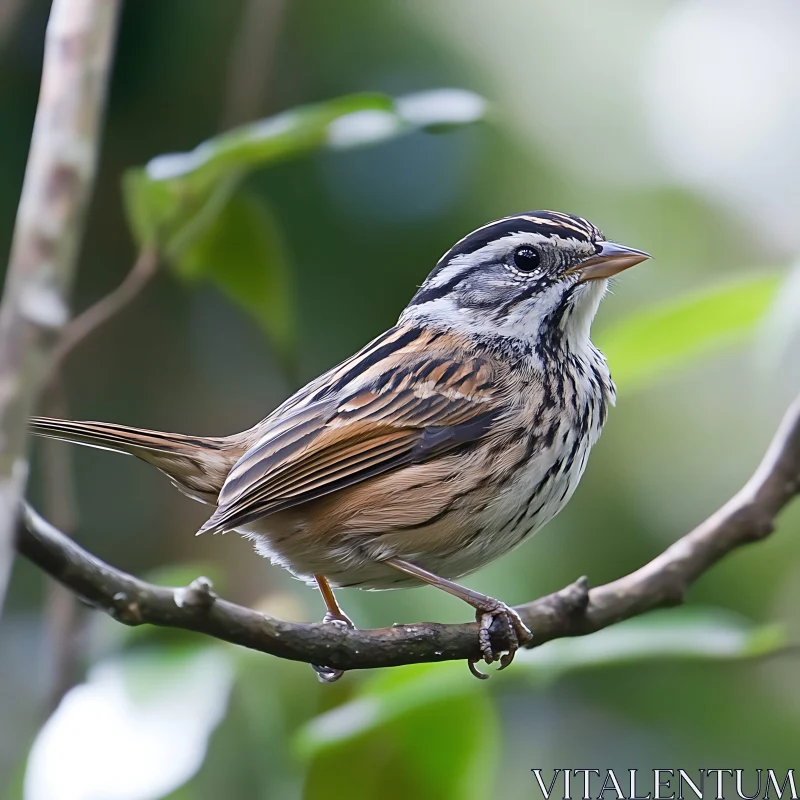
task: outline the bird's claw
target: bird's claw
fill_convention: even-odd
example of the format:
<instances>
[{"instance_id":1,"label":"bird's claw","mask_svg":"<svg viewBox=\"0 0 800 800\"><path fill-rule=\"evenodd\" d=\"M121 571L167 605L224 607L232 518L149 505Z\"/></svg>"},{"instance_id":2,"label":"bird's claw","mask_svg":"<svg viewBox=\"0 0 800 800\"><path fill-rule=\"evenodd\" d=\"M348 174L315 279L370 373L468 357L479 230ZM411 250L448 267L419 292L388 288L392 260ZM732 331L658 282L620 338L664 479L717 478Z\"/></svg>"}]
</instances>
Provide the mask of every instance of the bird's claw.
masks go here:
<instances>
[{"instance_id":1,"label":"bird's claw","mask_svg":"<svg viewBox=\"0 0 800 800\"><path fill-rule=\"evenodd\" d=\"M501 665L498 667L498 671L502 671L512 663L515 655L515 651L509 651L502 654L499 660Z\"/></svg>"},{"instance_id":2,"label":"bird's claw","mask_svg":"<svg viewBox=\"0 0 800 800\"><path fill-rule=\"evenodd\" d=\"M481 653L481 659L467 661L469 670L476 677L483 680L490 677L478 669L476 665L481 660L488 664L500 660L499 671L505 669L513 662L516 651L533 637L531 632L522 621L517 612L502 602L492 599L490 603L483 604L476 612L476 619L479 624L479 645ZM508 650L501 655L494 652L491 642L490 631L495 619L499 619L506 629L506 635L508 642Z\"/></svg>"},{"instance_id":3,"label":"bird's claw","mask_svg":"<svg viewBox=\"0 0 800 800\"><path fill-rule=\"evenodd\" d=\"M468 667L471 674L475 677L481 680L485 680L490 677L488 674L484 673L477 668L477 664L482 660L480 659L468 659Z\"/></svg>"}]
</instances>

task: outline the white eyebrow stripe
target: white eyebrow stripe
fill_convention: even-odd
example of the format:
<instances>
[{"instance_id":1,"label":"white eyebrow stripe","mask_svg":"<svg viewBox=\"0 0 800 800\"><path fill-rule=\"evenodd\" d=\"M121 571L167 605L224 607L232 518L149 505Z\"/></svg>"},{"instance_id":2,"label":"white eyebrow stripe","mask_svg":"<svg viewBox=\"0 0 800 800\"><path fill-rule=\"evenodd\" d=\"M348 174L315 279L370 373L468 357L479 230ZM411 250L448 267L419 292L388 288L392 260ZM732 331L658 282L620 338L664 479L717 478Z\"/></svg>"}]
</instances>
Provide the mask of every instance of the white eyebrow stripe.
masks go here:
<instances>
[{"instance_id":1,"label":"white eyebrow stripe","mask_svg":"<svg viewBox=\"0 0 800 800\"><path fill-rule=\"evenodd\" d=\"M509 232L497 239L488 242L481 247L469 253L458 255L451 259L441 273L445 280L453 277L455 273L479 264L486 259L500 258L515 247L533 244L548 247L556 246L549 237L541 233L534 233L520 229L519 231ZM567 241L586 245L584 240L568 239Z\"/></svg>"},{"instance_id":2,"label":"white eyebrow stripe","mask_svg":"<svg viewBox=\"0 0 800 800\"><path fill-rule=\"evenodd\" d=\"M566 216L558 219L551 219L527 215L523 215L522 218L533 223L552 227L567 228L578 233L591 236L592 231L589 231L588 228L575 224L574 220ZM553 212L554 216L558 212Z\"/></svg>"}]
</instances>

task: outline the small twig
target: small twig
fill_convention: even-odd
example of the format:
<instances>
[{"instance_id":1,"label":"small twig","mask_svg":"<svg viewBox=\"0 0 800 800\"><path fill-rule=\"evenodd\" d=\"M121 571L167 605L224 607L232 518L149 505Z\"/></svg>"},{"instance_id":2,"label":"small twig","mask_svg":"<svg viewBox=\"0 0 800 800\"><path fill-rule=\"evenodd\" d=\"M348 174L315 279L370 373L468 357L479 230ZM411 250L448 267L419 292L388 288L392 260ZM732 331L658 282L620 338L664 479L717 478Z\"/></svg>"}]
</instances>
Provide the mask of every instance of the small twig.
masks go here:
<instances>
[{"instance_id":1,"label":"small twig","mask_svg":"<svg viewBox=\"0 0 800 800\"><path fill-rule=\"evenodd\" d=\"M66 327L55 349L53 357L52 374L56 375L67 357L78 345L105 323L117 315L137 297L157 272L159 261L158 252L151 247L145 247L139 253L132 267L118 286L73 319Z\"/></svg>"},{"instance_id":2,"label":"small twig","mask_svg":"<svg viewBox=\"0 0 800 800\"><path fill-rule=\"evenodd\" d=\"M281 31L286 14L286 0L244 0L238 26L232 39L220 123L223 130L263 117L265 106L269 106L270 85ZM294 352L286 352L284 348L275 345L272 349L278 371L291 391L299 389L302 384L299 378L297 362ZM221 199L227 203L229 192L225 192ZM210 211L219 210L211 206ZM199 213L197 219L201 221Z\"/></svg>"},{"instance_id":3,"label":"small twig","mask_svg":"<svg viewBox=\"0 0 800 800\"><path fill-rule=\"evenodd\" d=\"M260 117L269 84L282 20L285 10L285 0L245 0L238 28L233 39L228 67L224 105L221 122L222 128L227 129Z\"/></svg>"},{"instance_id":4,"label":"small twig","mask_svg":"<svg viewBox=\"0 0 800 800\"><path fill-rule=\"evenodd\" d=\"M4 46L14 33L20 18L23 8L23 4L22 0L0 0L0 47Z\"/></svg>"},{"instance_id":5,"label":"small twig","mask_svg":"<svg viewBox=\"0 0 800 800\"><path fill-rule=\"evenodd\" d=\"M195 631L275 656L347 670L478 657L477 624L450 625L422 623L375 630L343 630L333 625L288 623L216 598L205 584L177 590L148 584L110 566L81 548L27 507L17 537L18 551L90 603L128 625L150 624ZM725 555L744 544L762 539L772 531L777 514L800 490L800 396L788 410L762 462L750 480L726 505L644 567L618 580L590 591L584 578L558 592L516 608L534 635L531 647L557 638L587 634L656 608L680 603L688 586ZM498 650L507 645L499 631L495 643Z\"/></svg>"},{"instance_id":6,"label":"small twig","mask_svg":"<svg viewBox=\"0 0 800 800\"><path fill-rule=\"evenodd\" d=\"M14 528L27 477L27 422L42 384L59 332L68 319L66 299L71 285L86 211L95 176L100 126L119 10L120 0L53 0L47 31L41 87L0 312L0 608L10 572Z\"/></svg>"}]
</instances>

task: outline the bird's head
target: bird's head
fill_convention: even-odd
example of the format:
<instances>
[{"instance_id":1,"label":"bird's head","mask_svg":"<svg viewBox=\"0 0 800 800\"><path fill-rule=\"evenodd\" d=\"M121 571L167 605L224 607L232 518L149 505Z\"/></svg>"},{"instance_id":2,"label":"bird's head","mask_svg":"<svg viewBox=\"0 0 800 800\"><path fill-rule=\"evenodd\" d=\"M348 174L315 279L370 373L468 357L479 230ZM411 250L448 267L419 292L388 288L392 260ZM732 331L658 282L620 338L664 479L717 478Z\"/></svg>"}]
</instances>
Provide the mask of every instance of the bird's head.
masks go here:
<instances>
[{"instance_id":1,"label":"bird's head","mask_svg":"<svg viewBox=\"0 0 800 800\"><path fill-rule=\"evenodd\" d=\"M425 322L457 331L487 336L509 336L528 340L548 336L555 336L576 347L588 341L589 329L610 277L650 257L647 253L606 241L601 231L585 219L559 212L536 211L498 220L477 229L462 239L444 254L403 313L401 321Z\"/></svg>"}]
</instances>

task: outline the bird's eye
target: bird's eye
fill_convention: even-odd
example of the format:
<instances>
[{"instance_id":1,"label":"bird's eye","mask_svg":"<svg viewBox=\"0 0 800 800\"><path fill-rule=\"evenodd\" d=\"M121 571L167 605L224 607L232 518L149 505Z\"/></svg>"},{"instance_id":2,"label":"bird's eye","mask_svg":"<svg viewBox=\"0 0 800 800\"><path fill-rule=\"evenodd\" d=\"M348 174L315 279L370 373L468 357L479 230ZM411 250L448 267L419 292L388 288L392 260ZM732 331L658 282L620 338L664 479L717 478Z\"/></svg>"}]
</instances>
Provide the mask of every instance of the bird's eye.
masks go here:
<instances>
[{"instance_id":1,"label":"bird's eye","mask_svg":"<svg viewBox=\"0 0 800 800\"><path fill-rule=\"evenodd\" d=\"M514 266L519 270L525 272L532 272L539 268L540 262L540 256L537 251L530 247L520 247L514 254Z\"/></svg>"}]
</instances>

